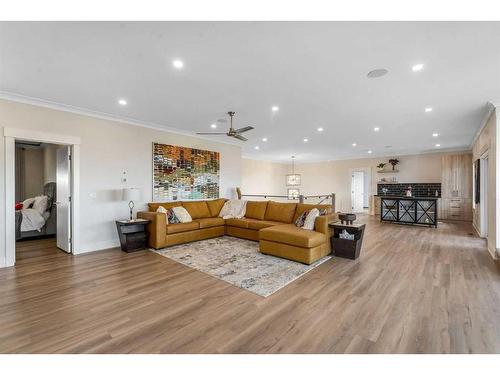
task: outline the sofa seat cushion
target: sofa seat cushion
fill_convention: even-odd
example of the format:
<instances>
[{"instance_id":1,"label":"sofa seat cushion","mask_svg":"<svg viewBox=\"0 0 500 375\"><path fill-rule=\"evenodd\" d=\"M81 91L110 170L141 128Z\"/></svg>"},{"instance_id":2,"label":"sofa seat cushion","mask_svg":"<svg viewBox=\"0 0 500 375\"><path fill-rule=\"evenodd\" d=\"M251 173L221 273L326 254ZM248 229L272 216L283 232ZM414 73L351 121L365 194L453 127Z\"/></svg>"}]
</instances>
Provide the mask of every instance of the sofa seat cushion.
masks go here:
<instances>
[{"instance_id":1,"label":"sofa seat cushion","mask_svg":"<svg viewBox=\"0 0 500 375\"><path fill-rule=\"evenodd\" d=\"M170 224L167 225L167 234L170 234L184 232L189 231L196 230L200 228L200 224L196 221L193 221L188 223Z\"/></svg>"},{"instance_id":2,"label":"sofa seat cushion","mask_svg":"<svg viewBox=\"0 0 500 375\"><path fill-rule=\"evenodd\" d=\"M206 202L207 201L203 201L185 202L186 201L182 202L182 206L186 209L192 218L192 219L207 218L211 217L211 214L208 206Z\"/></svg>"},{"instance_id":3,"label":"sofa seat cushion","mask_svg":"<svg viewBox=\"0 0 500 375\"><path fill-rule=\"evenodd\" d=\"M268 203L264 219L268 221L276 221L286 223L292 223L296 209L297 203L282 203L270 201Z\"/></svg>"},{"instance_id":4,"label":"sofa seat cushion","mask_svg":"<svg viewBox=\"0 0 500 375\"><path fill-rule=\"evenodd\" d=\"M225 223L228 227L229 226L244 228L248 228L248 226L249 220L244 218L240 219L236 218L229 218L231 219L226 219Z\"/></svg>"},{"instance_id":5,"label":"sofa seat cushion","mask_svg":"<svg viewBox=\"0 0 500 375\"><path fill-rule=\"evenodd\" d=\"M270 241L308 248L319 246L327 241L327 236L321 233L296 227L294 224L289 224L283 225L281 225L265 228L259 231L259 239Z\"/></svg>"},{"instance_id":6,"label":"sofa seat cushion","mask_svg":"<svg viewBox=\"0 0 500 375\"><path fill-rule=\"evenodd\" d=\"M264 220L265 215L268 202L266 201L248 201L246 205L246 208L245 217L248 218L260 220Z\"/></svg>"},{"instance_id":7,"label":"sofa seat cushion","mask_svg":"<svg viewBox=\"0 0 500 375\"><path fill-rule=\"evenodd\" d=\"M277 225L284 225L283 223L274 221L270 221L251 219L247 218L248 224L248 228L251 229L258 230L269 227Z\"/></svg>"},{"instance_id":8,"label":"sofa seat cushion","mask_svg":"<svg viewBox=\"0 0 500 375\"><path fill-rule=\"evenodd\" d=\"M224 219L217 217L213 217L211 218L204 218L196 219L195 221L199 223L199 225L200 229L205 228L220 226L224 226L225 222Z\"/></svg>"}]
</instances>

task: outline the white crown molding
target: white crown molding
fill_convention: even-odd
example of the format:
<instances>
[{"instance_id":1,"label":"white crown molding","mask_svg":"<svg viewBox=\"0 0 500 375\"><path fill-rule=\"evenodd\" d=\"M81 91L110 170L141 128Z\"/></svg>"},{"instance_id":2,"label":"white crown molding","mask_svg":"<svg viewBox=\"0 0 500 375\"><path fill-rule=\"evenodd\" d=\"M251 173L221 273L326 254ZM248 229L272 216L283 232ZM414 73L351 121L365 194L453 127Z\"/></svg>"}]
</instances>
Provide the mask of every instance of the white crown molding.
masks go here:
<instances>
[{"instance_id":1,"label":"white crown molding","mask_svg":"<svg viewBox=\"0 0 500 375\"><path fill-rule=\"evenodd\" d=\"M337 158L331 159L306 160L300 161L296 156L295 163L298 164L304 164L317 163L330 162L352 160L377 159L391 157L400 157L420 155L444 154L451 153L470 153L472 148L466 147L460 147L458 148L448 148L437 150L426 151L409 153L399 154L395 155L394 152L387 154L372 154L364 156L354 157ZM258 158L244 154L242 154L242 158L252 160L265 162L269 162L279 164L290 164L290 161L282 160L271 160L262 158Z\"/></svg>"},{"instance_id":2,"label":"white crown molding","mask_svg":"<svg viewBox=\"0 0 500 375\"><path fill-rule=\"evenodd\" d=\"M23 95L6 91L0 91L0 99L26 104L47 108L60 111L67 112L90 117L146 128L182 135L184 135L217 143L227 144L240 147L242 146L232 142L221 140L217 140L207 137L198 135L194 132L189 131L176 128L166 125L133 119L123 116L118 116L107 113L55 102L33 97Z\"/></svg>"},{"instance_id":3,"label":"white crown molding","mask_svg":"<svg viewBox=\"0 0 500 375\"><path fill-rule=\"evenodd\" d=\"M470 144L470 148L472 149L474 144L477 140L480 134L486 125L491 115L499 105L499 104L491 102L487 102L486 104L486 108L487 110L483 118L480 126L474 136Z\"/></svg>"}]
</instances>

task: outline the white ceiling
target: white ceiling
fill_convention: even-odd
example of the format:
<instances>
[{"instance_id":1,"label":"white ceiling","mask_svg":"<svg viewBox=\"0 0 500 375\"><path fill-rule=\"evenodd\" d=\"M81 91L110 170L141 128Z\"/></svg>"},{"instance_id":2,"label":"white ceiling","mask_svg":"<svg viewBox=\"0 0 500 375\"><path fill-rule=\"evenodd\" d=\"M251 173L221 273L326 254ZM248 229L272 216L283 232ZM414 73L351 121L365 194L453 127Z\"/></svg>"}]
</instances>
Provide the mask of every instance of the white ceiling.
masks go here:
<instances>
[{"instance_id":1,"label":"white ceiling","mask_svg":"<svg viewBox=\"0 0 500 375\"><path fill-rule=\"evenodd\" d=\"M256 129L245 134L250 140L242 145L244 156L278 161L287 160L295 153L299 161L325 160L368 157L367 150L373 150L372 156L397 155L436 151L435 143L441 143L441 150L468 148L487 111L487 101L500 101L500 23L472 22L235 22L53 23L1 22L0 27L0 90L6 92L76 107L186 132L211 131L210 125L230 110L236 111L236 128L252 124ZM365 75L374 68L386 68L390 73L382 78L370 79ZM177 58L185 62L182 70L173 69L172 61ZM413 72L410 68L417 63L424 63L423 71ZM213 140L232 141L227 136L213 136ZM117 104L119 98L127 99L128 105L124 107ZM433 113L424 113L424 107L433 106ZM273 104L279 106L277 114L270 111ZM324 127L323 134L316 131L317 127ZM439 133L438 139L431 137L433 132ZM269 139L267 143L261 141L262 136ZM216 130L224 130L224 123ZM381 127L376 134L373 127Z\"/></svg>"}]
</instances>

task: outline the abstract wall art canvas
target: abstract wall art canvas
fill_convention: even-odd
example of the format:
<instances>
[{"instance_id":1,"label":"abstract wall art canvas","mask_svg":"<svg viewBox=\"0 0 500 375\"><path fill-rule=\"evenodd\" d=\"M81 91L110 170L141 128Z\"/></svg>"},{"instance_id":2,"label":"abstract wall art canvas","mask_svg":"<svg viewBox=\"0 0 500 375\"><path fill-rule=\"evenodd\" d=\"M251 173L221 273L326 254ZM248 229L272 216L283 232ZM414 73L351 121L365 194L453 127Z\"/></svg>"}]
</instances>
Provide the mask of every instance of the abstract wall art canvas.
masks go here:
<instances>
[{"instance_id":1,"label":"abstract wall art canvas","mask_svg":"<svg viewBox=\"0 0 500 375\"><path fill-rule=\"evenodd\" d=\"M157 143L153 143L153 198L154 202L196 199L208 199L219 198L220 156L218 152L197 149L163 144Z\"/></svg>"}]
</instances>

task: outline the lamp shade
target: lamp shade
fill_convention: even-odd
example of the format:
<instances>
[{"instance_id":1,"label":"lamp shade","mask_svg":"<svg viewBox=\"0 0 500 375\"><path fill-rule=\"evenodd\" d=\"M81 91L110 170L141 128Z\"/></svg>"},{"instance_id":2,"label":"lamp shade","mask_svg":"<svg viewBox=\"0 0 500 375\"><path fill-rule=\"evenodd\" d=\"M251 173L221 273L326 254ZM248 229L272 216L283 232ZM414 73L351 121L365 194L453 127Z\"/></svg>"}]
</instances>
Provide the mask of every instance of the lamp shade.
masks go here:
<instances>
[{"instance_id":1,"label":"lamp shade","mask_svg":"<svg viewBox=\"0 0 500 375\"><path fill-rule=\"evenodd\" d=\"M127 201L136 201L140 199L140 190L137 188L126 188L122 189L122 200Z\"/></svg>"}]
</instances>

